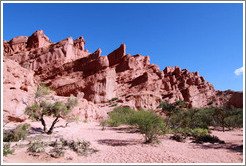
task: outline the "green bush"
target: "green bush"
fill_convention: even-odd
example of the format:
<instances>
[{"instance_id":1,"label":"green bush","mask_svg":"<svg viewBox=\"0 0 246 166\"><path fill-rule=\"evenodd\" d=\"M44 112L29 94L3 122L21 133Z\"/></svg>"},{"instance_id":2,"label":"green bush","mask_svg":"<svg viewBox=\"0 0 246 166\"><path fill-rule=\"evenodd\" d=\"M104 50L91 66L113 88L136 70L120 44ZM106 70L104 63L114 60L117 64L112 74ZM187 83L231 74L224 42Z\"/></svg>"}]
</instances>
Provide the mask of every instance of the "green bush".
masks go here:
<instances>
[{"instance_id":1,"label":"green bush","mask_svg":"<svg viewBox=\"0 0 246 166\"><path fill-rule=\"evenodd\" d=\"M30 146L27 150L28 152L37 153L44 152L45 150L45 144L43 142L39 141L35 141L33 142L32 142Z\"/></svg>"},{"instance_id":2,"label":"green bush","mask_svg":"<svg viewBox=\"0 0 246 166\"><path fill-rule=\"evenodd\" d=\"M225 123L226 125L224 126L231 128L242 128L243 126L243 109L241 108L233 108L229 110L229 112L230 116L226 117L225 119Z\"/></svg>"},{"instance_id":3,"label":"green bush","mask_svg":"<svg viewBox=\"0 0 246 166\"><path fill-rule=\"evenodd\" d=\"M206 136L209 135L208 129L198 128L194 128L196 129L191 130L191 135L194 137L202 136Z\"/></svg>"},{"instance_id":4,"label":"green bush","mask_svg":"<svg viewBox=\"0 0 246 166\"><path fill-rule=\"evenodd\" d=\"M4 143L3 146L3 156L7 156L9 154L13 154L14 153L14 149L10 149L10 143Z\"/></svg>"},{"instance_id":5,"label":"green bush","mask_svg":"<svg viewBox=\"0 0 246 166\"><path fill-rule=\"evenodd\" d=\"M31 124L24 123L26 124L21 124L17 126L14 130L4 130L3 133L3 142L15 142L17 141L26 139L26 138L28 134L28 129L30 125Z\"/></svg>"},{"instance_id":6,"label":"green bush","mask_svg":"<svg viewBox=\"0 0 246 166\"><path fill-rule=\"evenodd\" d=\"M161 116L159 116L153 111L137 111L131 116L129 120L129 124L134 125L136 125L140 131L141 134L144 134L145 140L146 143L150 143L156 140L157 140L157 136L163 133L162 129L164 128L164 122Z\"/></svg>"},{"instance_id":7,"label":"green bush","mask_svg":"<svg viewBox=\"0 0 246 166\"><path fill-rule=\"evenodd\" d=\"M67 103L67 109L70 110L75 107L78 103L78 99L76 98L68 98Z\"/></svg>"},{"instance_id":8,"label":"green bush","mask_svg":"<svg viewBox=\"0 0 246 166\"><path fill-rule=\"evenodd\" d=\"M49 94L53 91L47 86L43 83L37 88L37 90L35 94L35 98L39 98Z\"/></svg>"},{"instance_id":9,"label":"green bush","mask_svg":"<svg viewBox=\"0 0 246 166\"><path fill-rule=\"evenodd\" d=\"M164 133L164 121L161 116L159 116L153 111L147 111L143 110L137 111L133 110L128 107L117 107L113 111L109 113L110 119L105 122L111 126L116 126L116 127L122 124L133 125L137 127L139 129L140 133L144 135L146 144L147 143L151 143L153 141L157 141L157 136L163 133Z\"/></svg>"},{"instance_id":10,"label":"green bush","mask_svg":"<svg viewBox=\"0 0 246 166\"><path fill-rule=\"evenodd\" d=\"M105 122L111 126L115 127L119 126L123 124L129 124L129 118L137 111L130 109L132 108L126 107L118 107L113 110L115 111L110 112L109 115L110 119Z\"/></svg>"},{"instance_id":11,"label":"green bush","mask_svg":"<svg viewBox=\"0 0 246 166\"><path fill-rule=\"evenodd\" d=\"M97 152L98 150L91 148L90 147L91 143L90 145L90 142L83 140L82 141L78 139L77 143L76 141L72 141L69 143L68 144L69 147L74 151L80 155L87 156L89 154L91 154Z\"/></svg>"},{"instance_id":12,"label":"green bush","mask_svg":"<svg viewBox=\"0 0 246 166\"><path fill-rule=\"evenodd\" d=\"M174 113L173 114L170 119L171 128L186 128L186 127L191 129L198 128L203 128L208 129L208 128L212 123L213 122L212 119L213 118L211 109L201 108L192 108L190 109L180 109Z\"/></svg>"}]
</instances>

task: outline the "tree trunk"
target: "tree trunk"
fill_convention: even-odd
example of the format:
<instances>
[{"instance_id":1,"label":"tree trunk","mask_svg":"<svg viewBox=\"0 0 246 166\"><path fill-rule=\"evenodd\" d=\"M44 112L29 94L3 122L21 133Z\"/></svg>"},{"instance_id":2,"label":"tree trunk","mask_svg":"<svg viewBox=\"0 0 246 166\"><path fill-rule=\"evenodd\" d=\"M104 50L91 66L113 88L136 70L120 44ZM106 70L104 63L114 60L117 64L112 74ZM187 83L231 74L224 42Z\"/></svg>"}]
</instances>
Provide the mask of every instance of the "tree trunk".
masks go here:
<instances>
[{"instance_id":1,"label":"tree trunk","mask_svg":"<svg viewBox=\"0 0 246 166\"><path fill-rule=\"evenodd\" d=\"M47 132L46 124L43 118L43 115L42 115L40 120L43 126L43 131L46 132Z\"/></svg>"},{"instance_id":2,"label":"tree trunk","mask_svg":"<svg viewBox=\"0 0 246 166\"><path fill-rule=\"evenodd\" d=\"M46 133L49 134L49 135L53 133L53 131L54 127L57 122L59 118L59 116L57 116L55 120L53 122L48 132Z\"/></svg>"}]
</instances>

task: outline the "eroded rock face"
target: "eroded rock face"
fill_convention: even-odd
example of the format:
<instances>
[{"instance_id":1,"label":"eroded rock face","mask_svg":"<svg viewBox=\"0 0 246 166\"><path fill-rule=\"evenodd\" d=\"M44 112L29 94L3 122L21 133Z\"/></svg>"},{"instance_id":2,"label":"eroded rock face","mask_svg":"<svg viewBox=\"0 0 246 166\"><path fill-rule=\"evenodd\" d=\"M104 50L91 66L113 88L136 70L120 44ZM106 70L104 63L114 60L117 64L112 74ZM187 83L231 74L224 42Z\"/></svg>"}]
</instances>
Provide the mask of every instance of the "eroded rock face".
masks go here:
<instances>
[{"instance_id":1,"label":"eroded rock face","mask_svg":"<svg viewBox=\"0 0 246 166\"><path fill-rule=\"evenodd\" d=\"M48 46L52 43L51 42L47 36L45 35L44 34L42 30L39 30L35 32L28 38L27 43L27 47L32 49L44 47Z\"/></svg>"},{"instance_id":2,"label":"eroded rock face","mask_svg":"<svg viewBox=\"0 0 246 166\"><path fill-rule=\"evenodd\" d=\"M24 113L25 108L28 103L32 101L32 96L34 93L36 89L36 83L34 80L34 72L30 70L26 69L22 67L17 63L9 59L4 58L3 61L3 103L4 119L3 117L4 122L8 121L8 120L20 122L24 121L27 117Z\"/></svg>"},{"instance_id":3,"label":"eroded rock face","mask_svg":"<svg viewBox=\"0 0 246 166\"><path fill-rule=\"evenodd\" d=\"M74 40L70 37L57 43L51 43L47 36L43 35L43 31L38 31L28 38L23 36L15 38L10 41L4 41L4 55L20 64L21 66L34 71L34 77L37 82L44 82L57 92L59 96L67 97L71 95L77 96L85 106L85 109L93 111L98 110L90 116L83 113L83 117L89 117L99 119L98 117L104 117L105 111L102 107L94 108L99 105L103 105L110 109L114 106L131 106L132 108L155 109L161 101L166 101L170 103L175 102L175 100L183 100L189 103L189 107L203 107L211 105L218 106L225 104L230 104L238 107L242 107L242 95L234 94L229 91L221 92L214 89L213 85L208 82L197 72L190 72L186 69L181 69L177 66L173 67L168 66L162 72L157 65L151 64L149 56L135 55L126 54L126 45L122 44L115 50L107 56L102 56L100 48L93 53L89 53L85 48L85 41L83 37ZM109 100L113 98L118 98L118 103L114 103L111 107Z\"/></svg>"},{"instance_id":4,"label":"eroded rock face","mask_svg":"<svg viewBox=\"0 0 246 166\"><path fill-rule=\"evenodd\" d=\"M230 97L229 102L228 104L233 106L237 108L243 108L243 92L241 91L239 92L233 92L232 96Z\"/></svg>"}]
</instances>

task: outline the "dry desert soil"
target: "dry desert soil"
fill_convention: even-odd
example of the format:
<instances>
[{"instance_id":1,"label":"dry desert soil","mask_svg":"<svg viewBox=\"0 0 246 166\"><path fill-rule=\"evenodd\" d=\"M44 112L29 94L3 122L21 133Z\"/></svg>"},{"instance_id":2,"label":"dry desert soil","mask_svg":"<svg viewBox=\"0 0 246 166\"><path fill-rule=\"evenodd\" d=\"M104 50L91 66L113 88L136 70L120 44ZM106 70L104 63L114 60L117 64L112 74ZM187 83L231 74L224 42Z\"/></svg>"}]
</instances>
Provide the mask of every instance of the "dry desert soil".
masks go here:
<instances>
[{"instance_id":1,"label":"dry desert soil","mask_svg":"<svg viewBox=\"0 0 246 166\"><path fill-rule=\"evenodd\" d=\"M170 135L162 136L160 139L160 144L144 144L144 139L142 135L124 126L116 127L107 127L104 131L98 122L90 122L86 123L82 122L75 123L77 122L70 123L67 127L63 128L64 122L60 121L54 131L54 134L49 136L41 132L41 126L40 122L34 122L28 121L31 125L30 135L27 137L35 139L43 137L48 140L63 138L76 140L79 139L83 140L84 139L91 142L91 146L99 151L88 156L79 156L74 152L69 150L65 151L64 157L58 158L53 158L47 153L42 153L34 155L27 153L27 146L18 146L18 144L27 144L29 141L24 141L16 143L12 143L15 149L14 154L3 158L3 163L98 163L175 163L243 163L243 129L240 129L223 132L218 130L213 130L212 135L218 136L221 140L225 141L225 144L218 144L206 143L200 144L192 143L190 139L183 142L179 142L169 139ZM11 128L18 124L10 123L5 126L7 128Z\"/></svg>"}]
</instances>

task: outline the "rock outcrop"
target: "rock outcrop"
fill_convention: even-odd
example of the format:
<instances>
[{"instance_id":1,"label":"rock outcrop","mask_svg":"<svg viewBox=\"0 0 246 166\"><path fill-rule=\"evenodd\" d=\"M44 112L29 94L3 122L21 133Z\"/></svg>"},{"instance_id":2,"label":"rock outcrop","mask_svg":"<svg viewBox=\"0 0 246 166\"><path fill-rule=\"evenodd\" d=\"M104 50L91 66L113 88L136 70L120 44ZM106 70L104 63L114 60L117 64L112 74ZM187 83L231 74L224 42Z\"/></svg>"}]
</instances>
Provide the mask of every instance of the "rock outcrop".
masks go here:
<instances>
[{"instance_id":1,"label":"rock outcrop","mask_svg":"<svg viewBox=\"0 0 246 166\"><path fill-rule=\"evenodd\" d=\"M183 100L189 103L189 107L205 107L211 105L218 106L224 104L229 104L238 107L242 107L242 93L236 93L228 91L224 92L218 91L197 72L190 72L186 69L181 69L177 66L173 67L166 67L162 72L157 65L151 64L149 56L135 55L126 54L126 45L122 44L110 54L106 56L101 56L101 49L96 50L94 53L89 53L85 48L85 41L83 37L74 40L70 37L57 43L51 43L48 37L44 35L43 31L39 30L29 37L22 36L14 38L10 41L4 41L4 57L11 59L26 69L20 69L31 71L28 73L33 73L34 77L37 82L44 82L56 91L57 95L66 97L72 95L77 96L87 107L83 109L98 110L91 117L97 119L101 119L98 117L104 117L105 112L100 116L99 106L93 106L93 103L100 105L104 104L110 106L106 103L113 98L117 98L118 103L113 105L127 105L134 108L155 109L161 101L173 102L176 100ZM7 68L4 72L5 78L8 75ZM30 76L29 81L34 79ZM9 91L4 94L8 95ZM8 89L5 83L5 88ZM87 102L90 102L89 107Z\"/></svg>"},{"instance_id":2,"label":"rock outcrop","mask_svg":"<svg viewBox=\"0 0 246 166\"><path fill-rule=\"evenodd\" d=\"M34 72L30 70L26 69L22 67L17 63L11 60L4 58L3 61L3 108L4 116L3 118L4 122L9 121L7 120L22 122L20 121L24 121L27 117L24 114L25 107L27 102L30 101L36 89L36 83L34 79Z\"/></svg>"}]
</instances>

